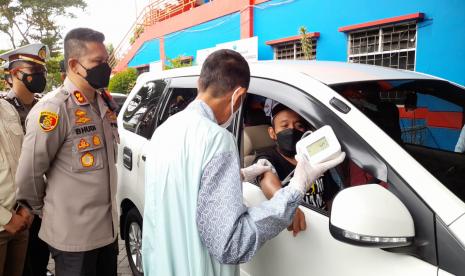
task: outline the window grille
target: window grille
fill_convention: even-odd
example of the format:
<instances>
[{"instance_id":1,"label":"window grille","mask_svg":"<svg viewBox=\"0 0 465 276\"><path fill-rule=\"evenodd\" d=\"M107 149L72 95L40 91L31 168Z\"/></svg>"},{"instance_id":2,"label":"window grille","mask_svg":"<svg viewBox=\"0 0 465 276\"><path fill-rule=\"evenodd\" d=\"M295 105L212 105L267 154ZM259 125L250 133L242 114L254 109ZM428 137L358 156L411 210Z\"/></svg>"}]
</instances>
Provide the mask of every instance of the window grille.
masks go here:
<instances>
[{"instance_id":1,"label":"window grille","mask_svg":"<svg viewBox=\"0 0 465 276\"><path fill-rule=\"evenodd\" d=\"M349 33L349 53L348 58L349 62L375 65L399 69L415 70L415 61L417 26L416 21L410 22L380 27L373 29L361 30Z\"/></svg>"},{"instance_id":2,"label":"window grille","mask_svg":"<svg viewBox=\"0 0 465 276\"><path fill-rule=\"evenodd\" d=\"M274 56L276 60L306 60L305 56L300 39L292 41L281 43L273 45L274 51ZM311 60L316 59L316 44L317 46L316 38L311 38Z\"/></svg>"}]
</instances>

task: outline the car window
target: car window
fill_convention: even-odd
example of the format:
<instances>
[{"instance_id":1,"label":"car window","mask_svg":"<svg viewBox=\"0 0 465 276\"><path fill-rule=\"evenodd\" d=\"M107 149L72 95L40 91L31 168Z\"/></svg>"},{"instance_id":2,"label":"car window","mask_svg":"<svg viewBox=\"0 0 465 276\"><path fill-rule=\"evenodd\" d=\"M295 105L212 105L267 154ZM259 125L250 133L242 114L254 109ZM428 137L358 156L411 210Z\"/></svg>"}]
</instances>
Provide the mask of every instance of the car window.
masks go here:
<instances>
[{"instance_id":1,"label":"car window","mask_svg":"<svg viewBox=\"0 0 465 276\"><path fill-rule=\"evenodd\" d=\"M114 101L115 101L118 106L118 108L116 112L118 114L120 111L127 97L126 95L113 95L112 93L112 97Z\"/></svg>"},{"instance_id":2,"label":"car window","mask_svg":"<svg viewBox=\"0 0 465 276\"><path fill-rule=\"evenodd\" d=\"M465 90L446 81L428 80L391 80L387 81L377 81L349 83L331 87L350 101L388 135L408 152L432 174L461 199L465 201L465 188L462 182L465 177L465 156L463 152L459 152L465 140L459 139L463 129L465 104Z\"/></svg>"},{"instance_id":3,"label":"car window","mask_svg":"<svg viewBox=\"0 0 465 276\"><path fill-rule=\"evenodd\" d=\"M154 114L161 96L167 84L165 80L157 80L148 82L142 86L135 96L129 102L123 115L123 127L128 130L145 137L148 138L147 129L147 125L151 124L150 119L154 117L149 115Z\"/></svg>"},{"instance_id":4,"label":"car window","mask_svg":"<svg viewBox=\"0 0 465 276\"><path fill-rule=\"evenodd\" d=\"M320 128L324 125L331 125L341 145L342 149L347 155L346 159L337 169L344 183L344 187L373 183L377 183L385 187L401 200L409 210L414 220L416 236L414 245L403 248L401 252L416 256L432 264L437 265L434 227L431 223L434 217L433 212L424 202L408 185L398 173L394 171L370 145L344 121L326 106L311 96L311 91L305 92L285 84L258 78L252 78L249 90L250 94L255 98L259 96L274 99L286 105L303 117L308 122L316 128ZM245 103L242 112L243 116L243 123L239 128L244 130L248 127L271 122L261 113L262 106L255 101ZM246 140L243 135L239 135L241 150L241 156L244 160L246 155L244 151ZM331 215L325 212L306 204L302 204L303 206L325 215ZM258 98L258 102L264 101ZM266 138L266 133L262 134Z\"/></svg>"},{"instance_id":5,"label":"car window","mask_svg":"<svg viewBox=\"0 0 465 276\"><path fill-rule=\"evenodd\" d=\"M197 95L197 88L172 88L170 92L169 97L165 105L159 121L159 125L166 121L169 117L185 109L189 103L195 99Z\"/></svg>"},{"instance_id":6,"label":"car window","mask_svg":"<svg viewBox=\"0 0 465 276\"><path fill-rule=\"evenodd\" d=\"M242 144L243 162L244 167L249 166L260 159L267 159L274 167L277 179L281 180L282 187L288 185L293 173L295 165L285 159L278 149L279 142L272 136L271 132L277 135L282 131L290 129L296 129L301 132L312 131L317 129L296 112L292 109L273 99L251 94L250 93L247 97L243 106L243 137L247 137ZM322 211L330 211L332 201L336 194L345 187L345 179L343 166L339 166L327 172L315 181L312 185L311 191L306 194L303 200L304 205L312 208L316 208ZM272 106L280 106L280 111L272 123L271 114ZM266 181L258 177L255 184L260 185L267 185L261 182Z\"/></svg>"}]
</instances>

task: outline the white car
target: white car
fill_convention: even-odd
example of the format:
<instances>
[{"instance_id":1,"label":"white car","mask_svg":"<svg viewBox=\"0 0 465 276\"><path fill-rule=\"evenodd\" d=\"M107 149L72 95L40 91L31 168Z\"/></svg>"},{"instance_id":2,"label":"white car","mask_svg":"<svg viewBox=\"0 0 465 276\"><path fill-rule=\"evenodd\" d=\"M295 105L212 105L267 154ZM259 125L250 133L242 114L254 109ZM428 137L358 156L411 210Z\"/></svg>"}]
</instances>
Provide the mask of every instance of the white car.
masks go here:
<instances>
[{"instance_id":1,"label":"white car","mask_svg":"<svg viewBox=\"0 0 465 276\"><path fill-rule=\"evenodd\" d=\"M250 64L251 80L248 95L236 120L236 125L229 128L237 139L243 166L251 165L256 150L275 145L267 133L269 118L263 113L263 103L268 98L279 102L296 111L314 127L331 126L347 156L346 160L337 170L344 189L333 198L331 213L303 203L299 208L305 213L308 228L295 237L286 230L264 245L251 261L241 265L241 275L423 275L465 275L465 155L452 152L460 131L465 105L465 88L445 80L423 74L374 66L336 62L288 62L270 61ZM121 140L118 157L118 191L117 198L120 209L121 236L125 241L131 267L135 275L142 275L141 250L142 215L144 210L144 176L145 146L156 128L170 116L183 109L196 97L199 67L191 67L141 75L119 114L118 123ZM243 183L244 202L251 207L266 199L257 184ZM444 116L433 113L441 106Z\"/></svg>"}]
</instances>

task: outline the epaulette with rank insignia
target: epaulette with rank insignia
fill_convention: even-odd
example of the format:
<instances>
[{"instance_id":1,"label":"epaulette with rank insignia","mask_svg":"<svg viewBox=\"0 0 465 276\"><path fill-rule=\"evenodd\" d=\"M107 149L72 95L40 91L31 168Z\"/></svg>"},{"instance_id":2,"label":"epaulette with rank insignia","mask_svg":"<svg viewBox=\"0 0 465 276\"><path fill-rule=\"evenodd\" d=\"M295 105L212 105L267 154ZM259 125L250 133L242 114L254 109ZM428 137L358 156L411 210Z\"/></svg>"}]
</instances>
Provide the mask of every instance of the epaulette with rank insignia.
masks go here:
<instances>
[{"instance_id":1,"label":"epaulette with rank insignia","mask_svg":"<svg viewBox=\"0 0 465 276\"><path fill-rule=\"evenodd\" d=\"M42 96L42 97L40 100L40 102L46 101L53 102L56 104L60 104L66 101L66 100L70 95L71 94L62 87L64 86L61 86L56 89Z\"/></svg>"}]
</instances>

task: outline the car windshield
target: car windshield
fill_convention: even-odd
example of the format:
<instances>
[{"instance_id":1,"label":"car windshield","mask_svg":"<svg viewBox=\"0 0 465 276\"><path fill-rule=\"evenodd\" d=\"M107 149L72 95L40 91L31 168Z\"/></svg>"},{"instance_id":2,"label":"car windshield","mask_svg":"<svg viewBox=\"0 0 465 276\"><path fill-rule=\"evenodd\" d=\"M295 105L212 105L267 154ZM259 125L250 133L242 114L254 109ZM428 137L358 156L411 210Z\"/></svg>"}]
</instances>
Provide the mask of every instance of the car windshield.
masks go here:
<instances>
[{"instance_id":1,"label":"car windshield","mask_svg":"<svg viewBox=\"0 0 465 276\"><path fill-rule=\"evenodd\" d=\"M431 173L460 198L465 201L465 130L464 125L465 89L446 81L438 80L380 80L374 81L347 83L332 85L332 88L351 102L395 141L408 152Z\"/></svg>"}]
</instances>

